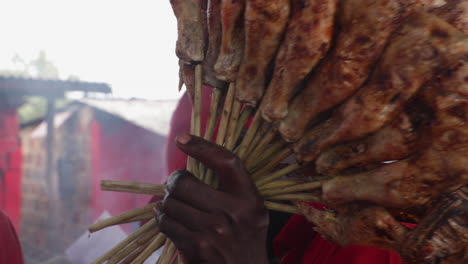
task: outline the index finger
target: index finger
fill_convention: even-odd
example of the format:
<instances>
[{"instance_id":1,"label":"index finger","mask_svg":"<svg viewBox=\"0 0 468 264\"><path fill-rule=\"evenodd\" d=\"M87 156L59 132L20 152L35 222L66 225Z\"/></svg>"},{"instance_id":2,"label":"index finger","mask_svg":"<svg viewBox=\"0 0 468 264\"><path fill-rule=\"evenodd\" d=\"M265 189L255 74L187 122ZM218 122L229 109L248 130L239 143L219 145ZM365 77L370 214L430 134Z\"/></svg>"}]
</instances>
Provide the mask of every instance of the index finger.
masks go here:
<instances>
[{"instance_id":1,"label":"index finger","mask_svg":"<svg viewBox=\"0 0 468 264\"><path fill-rule=\"evenodd\" d=\"M206 166L214 171L215 175L219 176L219 190L230 193L249 193L256 192L255 186L251 178L240 159L234 154L223 147L198 137L186 134L182 134L177 137L177 146L186 154L193 157L201 162Z\"/></svg>"}]
</instances>

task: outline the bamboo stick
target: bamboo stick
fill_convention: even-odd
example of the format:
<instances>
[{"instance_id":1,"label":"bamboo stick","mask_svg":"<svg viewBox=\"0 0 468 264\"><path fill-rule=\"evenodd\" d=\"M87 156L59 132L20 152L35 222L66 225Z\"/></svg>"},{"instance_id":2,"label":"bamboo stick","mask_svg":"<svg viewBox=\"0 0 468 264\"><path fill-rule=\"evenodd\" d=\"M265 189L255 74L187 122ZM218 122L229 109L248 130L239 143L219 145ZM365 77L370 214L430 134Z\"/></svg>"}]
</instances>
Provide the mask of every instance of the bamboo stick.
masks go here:
<instances>
[{"instance_id":1,"label":"bamboo stick","mask_svg":"<svg viewBox=\"0 0 468 264\"><path fill-rule=\"evenodd\" d=\"M100 257L93 262L91 263L94 264L98 264L102 263L110 258L119 251L125 247L130 243L137 239L142 235L150 230L154 228L156 228L156 220L152 219L126 238L119 243L110 250Z\"/></svg>"},{"instance_id":2,"label":"bamboo stick","mask_svg":"<svg viewBox=\"0 0 468 264\"><path fill-rule=\"evenodd\" d=\"M257 186L260 192L266 190L281 188L282 188L299 184L301 182L297 180L277 180L279 181L274 181L266 184L264 185L259 185Z\"/></svg>"},{"instance_id":3,"label":"bamboo stick","mask_svg":"<svg viewBox=\"0 0 468 264\"><path fill-rule=\"evenodd\" d=\"M298 209L294 206L280 203L275 202L265 201L264 203L266 207L270 210L289 213L293 214L297 214L299 215L301 214Z\"/></svg>"},{"instance_id":4,"label":"bamboo stick","mask_svg":"<svg viewBox=\"0 0 468 264\"><path fill-rule=\"evenodd\" d=\"M266 134L270 127L270 123L264 122L263 121L251 143L248 147L244 155L243 160L246 161L251 152L255 150L256 147L263 137Z\"/></svg>"},{"instance_id":5,"label":"bamboo stick","mask_svg":"<svg viewBox=\"0 0 468 264\"><path fill-rule=\"evenodd\" d=\"M253 107L249 106L246 106L243 110L236 129L236 139L239 139L240 136L242 131L246 124L248 122L252 115L254 110Z\"/></svg>"},{"instance_id":6,"label":"bamboo stick","mask_svg":"<svg viewBox=\"0 0 468 264\"><path fill-rule=\"evenodd\" d=\"M165 192L166 186L163 184L155 184L145 183L129 182L119 181L105 180L101 180L101 190L108 191L120 192L133 193L142 194L155 195L164 196L166 191Z\"/></svg>"},{"instance_id":7,"label":"bamboo stick","mask_svg":"<svg viewBox=\"0 0 468 264\"><path fill-rule=\"evenodd\" d=\"M255 136L256 135L262 120L261 116L260 111L257 111L252 122L252 123L248 129L238 149L237 154L239 158L244 159L247 151Z\"/></svg>"},{"instance_id":8,"label":"bamboo stick","mask_svg":"<svg viewBox=\"0 0 468 264\"><path fill-rule=\"evenodd\" d=\"M277 136L277 132L276 129L272 128L267 131L267 132L261 139L257 145L255 147L247 156L246 160L252 159L256 160L255 156L256 157L258 157L265 149L272 140Z\"/></svg>"},{"instance_id":9,"label":"bamboo stick","mask_svg":"<svg viewBox=\"0 0 468 264\"><path fill-rule=\"evenodd\" d=\"M235 139L236 133L236 128L237 128L240 115L240 112L242 104L240 101L236 100L235 99L232 108L231 114L226 135L225 145L226 149L231 150L232 150L237 139L236 137Z\"/></svg>"},{"instance_id":10,"label":"bamboo stick","mask_svg":"<svg viewBox=\"0 0 468 264\"><path fill-rule=\"evenodd\" d=\"M214 130L215 132L216 124L218 119L218 115L219 111L218 111L220 100L221 100L222 92L220 89L214 88L213 93L212 91L211 99L209 117L205 131L204 138L205 140L209 141L213 140ZM203 181L206 174L206 169L204 165L205 164L199 163L199 169L200 179Z\"/></svg>"},{"instance_id":11,"label":"bamboo stick","mask_svg":"<svg viewBox=\"0 0 468 264\"><path fill-rule=\"evenodd\" d=\"M175 263L180 264L184 264L184 262L180 253L179 253L177 257L177 262Z\"/></svg>"},{"instance_id":12,"label":"bamboo stick","mask_svg":"<svg viewBox=\"0 0 468 264\"><path fill-rule=\"evenodd\" d=\"M146 243L138 248L132 252L126 257L124 259L114 263L123 264L130 264L149 246L152 241L150 238ZM105 263L108 264L113 264L111 263Z\"/></svg>"},{"instance_id":13,"label":"bamboo stick","mask_svg":"<svg viewBox=\"0 0 468 264\"><path fill-rule=\"evenodd\" d=\"M271 146L259 153L254 155L249 155L249 157L246 161L246 167L248 171L252 171L257 168L263 166L268 163L269 158L282 149L286 147L287 143L281 140L271 145Z\"/></svg>"},{"instance_id":14,"label":"bamboo stick","mask_svg":"<svg viewBox=\"0 0 468 264\"><path fill-rule=\"evenodd\" d=\"M256 180L256 184L257 186L261 186L273 181L277 179L295 171L301 168L301 165L297 164L298 163L293 163L279 170L278 170L271 174L265 177L262 177L254 178L258 180Z\"/></svg>"},{"instance_id":15,"label":"bamboo stick","mask_svg":"<svg viewBox=\"0 0 468 264\"><path fill-rule=\"evenodd\" d=\"M131 263L134 264L141 264L145 261L157 250L161 247L166 239L166 236L161 233L156 236L148 247Z\"/></svg>"},{"instance_id":16,"label":"bamboo stick","mask_svg":"<svg viewBox=\"0 0 468 264\"><path fill-rule=\"evenodd\" d=\"M194 100L192 109L191 128L191 134L197 136L201 136L201 109L202 101L202 84L203 72L201 64L197 64L195 68L195 83ZM194 175L199 175L198 170L198 162L191 157L188 157L187 162L187 169Z\"/></svg>"},{"instance_id":17,"label":"bamboo stick","mask_svg":"<svg viewBox=\"0 0 468 264\"><path fill-rule=\"evenodd\" d=\"M156 203L152 203L145 206L128 211L119 215L102 220L94 224L89 227L89 231L92 233L96 232L107 227L119 224L122 222L145 213L150 212L151 212L154 207L155 207Z\"/></svg>"},{"instance_id":18,"label":"bamboo stick","mask_svg":"<svg viewBox=\"0 0 468 264\"><path fill-rule=\"evenodd\" d=\"M260 177L264 175L276 167L280 163L290 155L291 155L292 151L291 149L287 148L282 151L276 154L265 166L258 170L253 172L252 177L254 179L260 179Z\"/></svg>"},{"instance_id":19,"label":"bamboo stick","mask_svg":"<svg viewBox=\"0 0 468 264\"><path fill-rule=\"evenodd\" d=\"M163 251L160 257L157 262L157 264L169 264L169 263L173 256L176 250L174 243L168 239L165 244L164 247Z\"/></svg>"},{"instance_id":20,"label":"bamboo stick","mask_svg":"<svg viewBox=\"0 0 468 264\"><path fill-rule=\"evenodd\" d=\"M322 200L316 195L309 193L293 193L289 194L282 194L270 196L267 197L268 200L272 200L289 201L296 201L294 200L313 202L322 202Z\"/></svg>"},{"instance_id":21,"label":"bamboo stick","mask_svg":"<svg viewBox=\"0 0 468 264\"><path fill-rule=\"evenodd\" d=\"M121 250L115 253L106 264L116 264L129 257L132 253L136 251L140 253L137 255L140 255L144 250L144 249L148 247L149 245L158 234L160 230L154 229L150 229L143 234L136 240ZM131 258L132 262L138 256L135 256ZM139 249L143 248L143 250ZM130 257L128 260L130 261Z\"/></svg>"},{"instance_id":22,"label":"bamboo stick","mask_svg":"<svg viewBox=\"0 0 468 264\"><path fill-rule=\"evenodd\" d=\"M322 185L324 181L319 181L304 183L302 183L280 189L271 189L262 191L262 195L265 197L277 195L281 194L296 193L294 192L308 191L316 189L321 188Z\"/></svg>"}]
</instances>

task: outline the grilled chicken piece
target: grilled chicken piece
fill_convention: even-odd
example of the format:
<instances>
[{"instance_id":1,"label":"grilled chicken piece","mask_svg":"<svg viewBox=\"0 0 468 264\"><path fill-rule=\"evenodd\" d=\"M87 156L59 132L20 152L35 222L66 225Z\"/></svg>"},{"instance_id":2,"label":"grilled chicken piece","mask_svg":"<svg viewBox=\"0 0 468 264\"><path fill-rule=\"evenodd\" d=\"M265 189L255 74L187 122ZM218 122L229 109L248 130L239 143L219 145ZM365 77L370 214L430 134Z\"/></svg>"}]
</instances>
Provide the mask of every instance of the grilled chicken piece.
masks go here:
<instances>
[{"instance_id":1,"label":"grilled chicken piece","mask_svg":"<svg viewBox=\"0 0 468 264\"><path fill-rule=\"evenodd\" d=\"M302 91L294 99L289 108L289 113L279 126L279 131L286 140L292 142L297 141L303 134L307 126L319 113L340 103L351 96L366 80L375 62L381 54L392 33L397 27L402 15L403 8L399 0L356 0L354 1L344 1L341 5L338 16L341 29L338 34L335 46L331 52L324 60L323 65L315 72Z\"/></svg>"},{"instance_id":2,"label":"grilled chicken piece","mask_svg":"<svg viewBox=\"0 0 468 264\"><path fill-rule=\"evenodd\" d=\"M449 23L457 28L466 34L468 34L468 0L448 0L446 4L435 9L431 10L431 12Z\"/></svg>"},{"instance_id":3,"label":"grilled chicken piece","mask_svg":"<svg viewBox=\"0 0 468 264\"><path fill-rule=\"evenodd\" d=\"M291 16L287 29L285 37L281 45L275 61L275 65L273 77L265 94L262 104L262 115L265 120L270 121L282 120L288 114L288 102L293 93L294 88L307 76L329 49L333 33L335 12L337 5L337 0L293 0Z\"/></svg>"},{"instance_id":4,"label":"grilled chicken piece","mask_svg":"<svg viewBox=\"0 0 468 264\"><path fill-rule=\"evenodd\" d=\"M236 98L240 101L255 106L262 96L266 85L266 78L268 66L273 59L284 33L290 14L290 0L271 0L267 1L261 0L246 0L245 20L245 47L244 54L236 82Z\"/></svg>"},{"instance_id":5,"label":"grilled chicken piece","mask_svg":"<svg viewBox=\"0 0 468 264\"><path fill-rule=\"evenodd\" d=\"M203 6L206 6L206 0L170 0L174 13L177 19L178 35L178 39L176 45L176 55L181 59L187 62L199 62L204 59L205 43L206 34L205 30L206 22L206 17L203 11Z\"/></svg>"},{"instance_id":6,"label":"grilled chicken piece","mask_svg":"<svg viewBox=\"0 0 468 264\"><path fill-rule=\"evenodd\" d=\"M399 244L408 232L407 228L402 225L383 207L353 203L337 208L337 212L319 210L301 202L296 203L300 212L311 222L316 226L316 230L326 239L344 247L351 245L363 245L377 247L395 251L399 249Z\"/></svg>"},{"instance_id":7,"label":"grilled chicken piece","mask_svg":"<svg viewBox=\"0 0 468 264\"><path fill-rule=\"evenodd\" d=\"M179 60L179 90L181 90L182 86L185 85L187 91L192 99L194 98L195 82L195 66L182 60Z\"/></svg>"},{"instance_id":8,"label":"grilled chicken piece","mask_svg":"<svg viewBox=\"0 0 468 264\"><path fill-rule=\"evenodd\" d=\"M382 127L390 120L394 119L402 107L419 89L422 85L435 77L445 69L450 68L457 64L459 59L468 55L468 37L444 21L432 15L415 13L406 23L394 37L379 63L368 84L361 89L334 113L330 120L313 129L296 144L295 149L300 161L314 161L320 152L334 144L358 139L376 131Z\"/></svg>"},{"instance_id":9,"label":"grilled chicken piece","mask_svg":"<svg viewBox=\"0 0 468 264\"><path fill-rule=\"evenodd\" d=\"M244 47L244 17L243 13L245 9L245 0L221 0L221 21L222 29L221 44L218 57L214 66L216 77L220 80L231 82L235 81L243 55Z\"/></svg>"},{"instance_id":10,"label":"grilled chicken piece","mask_svg":"<svg viewBox=\"0 0 468 264\"><path fill-rule=\"evenodd\" d=\"M316 168L319 173L326 174L335 174L347 168L363 164L397 160L405 158L414 150L415 140L417 135L408 115L402 113L388 125L368 137L351 142L338 145L322 153L316 161Z\"/></svg>"},{"instance_id":11,"label":"grilled chicken piece","mask_svg":"<svg viewBox=\"0 0 468 264\"><path fill-rule=\"evenodd\" d=\"M421 137L421 146L427 146L421 149L421 153L406 160L396 162L368 172L352 175L336 177L325 183L322 188L324 201L333 204L339 204L354 201L369 201L386 207L403 208L409 208L423 205L445 193L456 190L468 183L468 124L468 86L465 79L468 73L468 68L465 62L454 71L450 71L441 77L442 79L424 88L421 97L425 99L435 112L434 119L426 130L426 134Z\"/></svg>"},{"instance_id":12,"label":"grilled chicken piece","mask_svg":"<svg viewBox=\"0 0 468 264\"><path fill-rule=\"evenodd\" d=\"M212 87L220 88L225 86L225 83L217 79L214 69L215 64L219 54L221 43L222 34L221 13L221 0L208 0L207 13L207 19L208 45L205 58L203 62L203 73L204 83Z\"/></svg>"}]
</instances>

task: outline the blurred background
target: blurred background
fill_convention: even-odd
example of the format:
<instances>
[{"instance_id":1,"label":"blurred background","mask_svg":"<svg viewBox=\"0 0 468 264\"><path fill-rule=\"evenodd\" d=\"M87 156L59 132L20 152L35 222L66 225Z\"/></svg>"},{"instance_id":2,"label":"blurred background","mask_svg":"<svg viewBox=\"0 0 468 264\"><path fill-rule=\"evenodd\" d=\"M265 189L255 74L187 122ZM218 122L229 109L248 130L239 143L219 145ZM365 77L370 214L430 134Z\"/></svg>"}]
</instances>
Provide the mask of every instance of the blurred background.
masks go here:
<instances>
[{"instance_id":1,"label":"blurred background","mask_svg":"<svg viewBox=\"0 0 468 264\"><path fill-rule=\"evenodd\" d=\"M114 215L147 203L150 196L101 192L99 182L105 179L161 183L166 179L165 148L171 115L182 92L178 92L178 61L174 53L177 32L175 19L168 1L146 0L125 1L117 0L1 0L0 5L0 31L3 36L0 45L0 207L11 219L19 235L27 264L52 263L90 263L86 258L93 258L114 245L121 237L137 228L136 224L121 226L104 233L88 235L86 227L104 215Z\"/></svg>"}]
</instances>

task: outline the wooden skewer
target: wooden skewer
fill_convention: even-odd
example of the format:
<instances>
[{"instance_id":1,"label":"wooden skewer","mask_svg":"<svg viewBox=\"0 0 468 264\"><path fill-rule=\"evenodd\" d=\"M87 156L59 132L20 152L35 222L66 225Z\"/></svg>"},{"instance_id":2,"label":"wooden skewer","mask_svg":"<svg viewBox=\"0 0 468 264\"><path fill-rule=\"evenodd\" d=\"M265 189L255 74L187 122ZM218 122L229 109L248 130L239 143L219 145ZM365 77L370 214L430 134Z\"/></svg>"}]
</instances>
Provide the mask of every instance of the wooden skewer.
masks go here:
<instances>
[{"instance_id":1,"label":"wooden skewer","mask_svg":"<svg viewBox=\"0 0 468 264\"><path fill-rule=\"evenodd\" d=\"M192 111L191 126L191 134L197 136L201 136L201 122L202 88L202 84L203 72L201 64L197 64L195 68L195 84L194 99ZM188 157L187 162L187 169L193 174L199 176L198 169L198 162L191 157Z\"/></svg>"},{"instance_id":2,"label":"wooden skewer","mask_svg":"<svg viewBox=\"0 0 468 264\"><path fill-rule=\"evenodd\" d=\"M104 262L110 258L122 249L145 233L152 229L156 229L156 220L152 219L145 224L136 231L123 240L103 255L91 263L94 264L99 264Z\"/></svg>"},{"instance_id":3,"label":"wooden skewer","mask_svg":"<svg viewBox=\"0 0 468 264\"><path fill-rule=\"evenodd\" d=\"M145 261L157 250L161 247L166 239L166 236L161 233L159 233L153 240L149 246L131 263L134 264L141 264Z\"/></svg>"},{"instance_id":4,"label":"wooden skewer","mask_svg":"<svg viewBox=\"0 0 468 264\"><path fill-rule=\"evenodd\" d=\"M279 181L274 181L266 184L264 185L257 185L259 191L281 188L287 187L299 184L302 181L294 180L277 180Z\"/></svg>"},{"instance_id":5,"label":"wooden skewer","mask_svg":"<svg viewBox=\"0 0 468 264\"><path fill-rule=\"evenodd\" d=\"M313 202L322 202L322 200L316 195L309 193L293 193L291 194L281 194L267 197L268 200L272 200L291 201L296 201L294 200Z\"/></svg>"},{"instance_id":6,"label":"wooden skewer","mask_svg":"<svg viewBox=\"0 0 468 264\"><path fill-rule=\"evenodd\" d=\"M293 163L279 170L278 170L271 174L265 177L258 177L256 183L257 186L261 186L266 184L295 171L301 168L301 165L297 164L298 163Z\"/></svg>"},{"instance_id":7,"label":"wooden skewer","mask_svg":"<svg viewBox=\"0 0 468 264\"><path fill-rule=\"evenodd\" d=\"M260 111L257 111L255 115L251 125L250 126L247 130L246 134L243 139L238 149L237 154L239 158L244 159L247 151L258 130L262 120L261 116Z\"/></svg>"},{"instance_id":8,"label":"wooden skewer","mask_svg":"<svg viewBox=\"0 0 468 264\"><path fill-rule=\"evenodd\" d=\"M101 189L105 191L123 192L132 193L142 194L155 195L164 196L166 192L165 190L166 188L164 184L155 184L145 183L129 182L119 181L105 180L101 180Z\"/></svg>"},{"instance_id":9,"label":"wooden skewer","mask_svg":"<svg viewBox=\"0 0 468 264\"><path fill-rule=\"evenodd\" d=\"M285 204L267 201L264 202L264 203L267 208L271 210L282 212L290 213L292 214L296 214L300 215L301 214L298 209L294 206Z\"/></svg>"},{"instance_id":10,"label":"wooden skewer","mask_svg":"<svg viewBox=\"0 0 468 264\"><path fill-rule=\"evenodd\" d=\"M180 264L184 264L182 257L180 254L180 252L177 257L177 262L175 263Z\"/></svg>"},{"instance_id":11,"label":"wooden skewer","mask_svg":"<svg viewBox=\"0 0 468 264\"><path fill-rule=\"evenodd\" d=\"M160 257L157 262L157 264L169 264L169 263L173 256L176 250L174 243L168 239L165 244L164 247L163 251Z\"/></svg>"},{"instance_id":12,"label":"wooden skewer","mask_svg":"<svg viewBox=\"0 0 468 264\"><path fill-rule=\"evenodd\" d=\"M290 155L291 155L292 151L291 149L287 148L282 151L276 154L265 166L258 170L253 172L252 177L254 179L259 179L273 169L280 163Z\"/></svg>"},{"instance_id":13,"label":"wooden skewer","mask_svg":"<svg viewBox=\"0 0 468 264\"><path fill-rule=\"evenodd\" d=\"M314 181L316 182L302 183L280 189L273 189L263 190L261 194L265 197L277 195L282 194L286 194L299 192L304 191L308 191L316 189L321 188L322 185L324 181Z\"/></svg>"},{"instance_id":14,"label":"wooden skewer","mask_svg":"<svg viewBox=\"0 0 468 264\"><path fill-rule=\"evenodd\" d=\"M131 264L145 249L149 246L152 241L151 238L146 242L146 243L138 248L132 252L126 257L124 259L117 262L111 263L105 263L107 264L117 264L115 263L122 264Z\"/></svg>"},{"instance_id":15,"label":"wooden skewer","mask_svg":"<svg viewBox=\"0 0 468 264\"><path fill-rule=\"evenodd\" d=\"M235 138L238 140L244 127L251 117L254 110L254 108L250 106L246 106L243 110L236 129Z\"/></svg>"},{"instance_id":16,"label":"wooden skewer","mask_svg":"<svg viewBox=\"0 0 468 264\"><path fill-rule=\"evenodd\" d=\"M261 138L260 142L255 146L255 147L249 154L246 159L247 160L253 159L255 160L259 155L265 151L265 149L272 140L277 136L277 132L276 129L272 128Z\"/></svg>"},{"instance_id":17,"label":"wooden skewer","mask_svg":"<svg viewBox=\"0 0 468 264\"><path fill-rule=\"evenodd\" d=\"M247 159L246 164L247 162L246 167L248 171L252 171L256 169L266 165L272 156L286 147L287 143L283 141L279 141L273 144L265 150L255 155L250 155L252 158Z\"/></svg>"},{"instance_id":18,"label":"wooden skewer","mask_svg":"<svg viewBox=\"0 0 468 264\"><path fill-rule=\"evenodd\" d=\"M256 146L257 146L264 136L268 131L271 125L269 124L271 123L263 122L262 123L256 133L256 134L244 155L243 160L244 161L246 161L251 152L255 150Z\"/></svg>"},{"instance_id":19,"label":"wooden skewer","mask_svg":"<svg viewBox=\"0 0 468 264\"><path fill-rule=\"evenodd\" d=\"M128 211L119 215L102 220L90 226L89 229L90 232L93 233L100 230L110 226L116 225L135 217L152 211L153 208L155 207L156 203L152 203L145 206Z\"/></svg>"},{"instance_id":20,"label":"wooden skewer","mask_svg":"<svg viewBox=\"0 0 468 264\"><path fill-rule=\"evenodd\" d=\"M226 149L231 150L233 149L235 142L238 138L235 138L236 134L236 130L237 128L240 115L240 112L242 104L240 101L236 100L235 99L232 108L231 114L226 135L226 140L225 145Z\"/></svg>"},{"instance_id":21,"label":"wooden skewer","mask_svg":"<svg viewBox=\"0 0 468 264\"><path fill-rule=\"evenodd\" d=\"M219 111L218 111L220 100L221 100L222 92L220 89L214 88L211 97L211 101L210 108L209 117L205 131L204 138L205 140L210 141L214 138L213 137L216 126L217 121L219 116L218 115ZM199 163L199 169L200 179L203 181L206 174L206 169L204 165L205 164Z\"/></svg>"},{"instance_id":22,"label":"wooden skewer","mask_svg":"<svg viewBox=\"0 0 468 264\"><path fill-rule=\"evenodd\" d=\"M155 228L149 230L143 234L139 238L129 245L121 250L115 253L106 264L114 264L121 263L125 258L126 262L131 262L147 248L154 238L154 237L158 235L159 231ZM130 255L136 251L138 255L130 257Z\"/></svg>"}]
</instances>

